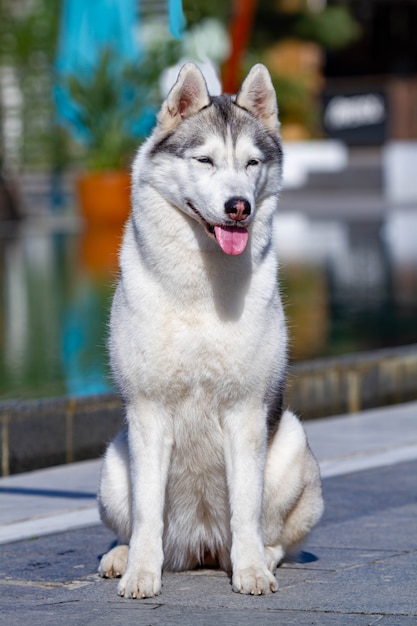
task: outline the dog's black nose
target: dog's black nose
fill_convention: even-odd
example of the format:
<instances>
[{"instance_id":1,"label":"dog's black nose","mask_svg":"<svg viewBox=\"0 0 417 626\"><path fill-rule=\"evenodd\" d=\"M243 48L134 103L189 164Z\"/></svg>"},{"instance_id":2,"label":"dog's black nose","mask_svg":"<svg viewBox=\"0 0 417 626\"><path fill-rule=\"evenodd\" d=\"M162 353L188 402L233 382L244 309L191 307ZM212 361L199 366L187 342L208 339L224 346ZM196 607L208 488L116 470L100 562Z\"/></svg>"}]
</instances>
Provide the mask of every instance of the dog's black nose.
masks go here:
<instances>
[{"instance_id":1,"label":"dog's black nose","mask_svg":"<svg viewBox=\"0 0 417 626\"><path fill-rule=\"evenodd\" d=\"M245 219L251 212L251 206L249 202L245 198L239 197L233 197L225 202L225 212L234 220L240 221Z\"/></svg>"}]
</instances>

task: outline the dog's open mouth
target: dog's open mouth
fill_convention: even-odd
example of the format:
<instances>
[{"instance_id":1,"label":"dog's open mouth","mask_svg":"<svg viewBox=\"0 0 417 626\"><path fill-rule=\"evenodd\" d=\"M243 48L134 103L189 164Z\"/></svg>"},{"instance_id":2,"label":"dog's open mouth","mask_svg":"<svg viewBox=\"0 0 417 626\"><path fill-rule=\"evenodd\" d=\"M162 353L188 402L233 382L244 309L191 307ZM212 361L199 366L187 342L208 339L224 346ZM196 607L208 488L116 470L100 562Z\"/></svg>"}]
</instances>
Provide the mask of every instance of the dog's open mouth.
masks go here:
<instances>
[{"instance_id":1,"label":"dog's open mouth","mask_svg":"<svg viewBox=\"0 0 417 626\"><path fill-rule=\"evenodd\" d=\"M191 202L187 201L187 204L198 217L200 221L205 228L207 233L210 237L214 238L224 252L229 255L239 255L245 250L249 236L247 228L242 226L217 224L213 225L207 222Z\"/></svg>"}]
</instances>

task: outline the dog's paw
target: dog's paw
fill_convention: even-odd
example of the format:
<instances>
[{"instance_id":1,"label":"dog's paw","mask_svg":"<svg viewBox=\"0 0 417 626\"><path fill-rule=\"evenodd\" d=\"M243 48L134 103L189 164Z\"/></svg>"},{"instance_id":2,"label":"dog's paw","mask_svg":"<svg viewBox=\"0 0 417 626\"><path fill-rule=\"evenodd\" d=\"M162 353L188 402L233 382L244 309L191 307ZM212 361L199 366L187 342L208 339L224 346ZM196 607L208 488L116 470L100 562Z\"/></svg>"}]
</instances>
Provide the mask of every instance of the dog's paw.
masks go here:
<instances>
[{"instance_id":1,"label":"dog's paw","mask_svg":"<svg viewBox=\"0 0 417 626\"><path fill-rule=\"evenodd\" d=\"M236 571L233 575L232 584L233 591L243 594L258 595L262 595L278 591L278 584L276 579L270 571L264 568L251 567L246 569Z\"/></svg>"},{"instance_id":2,"label":"dog's paw","mask_svg":"<svg viewBox=\"0 0 417 626\"><path fill-rule=\"evenodd\" d=\"M285 553L282 547L280 545L276 546L265 546L265 556L267 563L268 568L272 573L276 570L277 566L281 563L284 557Z\"/></svg>"},{"instance_id":3,"label":"dog's paw","mask_svg":"<svg viewBox=\"0 0 417 626\"><path fill-rule=\"evenodd\" d=\"M161 576L162 575L146 571L131 572L127 571L120 581L118 587L118 595L122 597L130 598L134 599L139 598L150 598L159 595L161 591Z\"/></svg>"},{"instance_id":4,"label":"dog's paw","mask_svg":"<svg viewBox=\"0 0 417 626\"><path fill-rule=\"evenodd\" d=\"M129 549L127 545L119 545L112 549L102 557L98 570L99 575L105 578L114 578L121 577L126 572L128 555Z\"/></svg>"}]
</instances>

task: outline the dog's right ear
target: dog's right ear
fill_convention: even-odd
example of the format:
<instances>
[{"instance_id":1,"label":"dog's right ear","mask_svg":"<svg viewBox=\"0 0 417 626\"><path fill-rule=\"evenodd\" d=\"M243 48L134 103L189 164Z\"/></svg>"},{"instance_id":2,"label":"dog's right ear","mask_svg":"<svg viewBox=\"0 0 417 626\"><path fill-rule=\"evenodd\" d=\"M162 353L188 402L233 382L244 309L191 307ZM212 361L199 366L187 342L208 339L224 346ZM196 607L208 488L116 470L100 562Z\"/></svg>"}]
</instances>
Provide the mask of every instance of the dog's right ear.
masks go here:
<instances>
[{"instance_id":1,"label":"dog's right ear","mask_svg":"<svg viewBox=\"0 0 417 626\"><path fill-rule=\"evenodd\" d=\"M198 67L192 63L187 63L181 68L176 82L170 91L167 98L162 107L158 116L158 122L163 131L168 131L174 129L180 122L210 104L210 99L204 77Z\"/></svg>"}]
</instances>

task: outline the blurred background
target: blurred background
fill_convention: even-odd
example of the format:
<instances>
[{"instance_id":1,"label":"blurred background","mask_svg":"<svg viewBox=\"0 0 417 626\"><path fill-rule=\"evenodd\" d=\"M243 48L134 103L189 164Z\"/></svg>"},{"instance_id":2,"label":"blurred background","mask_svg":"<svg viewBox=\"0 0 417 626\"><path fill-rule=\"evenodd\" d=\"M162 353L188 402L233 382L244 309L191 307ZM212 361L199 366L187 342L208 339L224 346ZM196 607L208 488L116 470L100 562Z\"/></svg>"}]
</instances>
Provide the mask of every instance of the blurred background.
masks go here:
<instances>
[{"instance_id":1,"label":"blurred background","mask_svg":"<svg viewBox=\"0 0 417 626\"><path fill-rule=\"evenodd\" d=\"M291 358L294 363L417 343L417 26L417 0L182 0L0 0L0 401L68 395L81 396L112 391L106 348L108 312L117 272L117 252L129 205L129 165L137 147L152 128L158 108L177 69L185 59L200 63L209 77L217 73L225 91L234 93L249 68L258 61L268 65L277 92L286 158L279 221L280 278L291 333Z\"/></svg>"}]
</instances>

